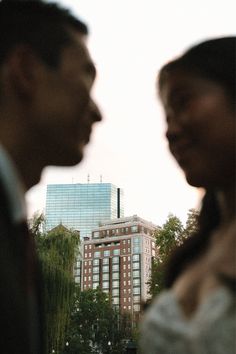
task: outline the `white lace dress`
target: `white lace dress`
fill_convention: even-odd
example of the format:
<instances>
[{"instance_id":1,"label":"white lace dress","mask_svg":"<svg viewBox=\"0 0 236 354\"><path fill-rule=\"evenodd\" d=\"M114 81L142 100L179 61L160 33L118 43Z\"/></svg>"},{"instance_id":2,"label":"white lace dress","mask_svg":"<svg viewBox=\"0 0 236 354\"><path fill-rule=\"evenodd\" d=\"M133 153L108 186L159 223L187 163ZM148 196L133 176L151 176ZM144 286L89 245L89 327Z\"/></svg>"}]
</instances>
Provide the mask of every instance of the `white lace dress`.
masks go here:
<instances>
[{"instance_id":1,"label":"white lace dress","mask_svg":"<svg viewBox=\"0 0 236 354\"><path fill-rule=\"evenodd\" d=\"M141 333L140 348L142 354L236 354L236 300L234 294L228 289L222 287L211 293L201 305L192 317L188 319L184 316L172 291L164 291L152 304L145 314L141 323Z\"/></svg>"}]
</instances>

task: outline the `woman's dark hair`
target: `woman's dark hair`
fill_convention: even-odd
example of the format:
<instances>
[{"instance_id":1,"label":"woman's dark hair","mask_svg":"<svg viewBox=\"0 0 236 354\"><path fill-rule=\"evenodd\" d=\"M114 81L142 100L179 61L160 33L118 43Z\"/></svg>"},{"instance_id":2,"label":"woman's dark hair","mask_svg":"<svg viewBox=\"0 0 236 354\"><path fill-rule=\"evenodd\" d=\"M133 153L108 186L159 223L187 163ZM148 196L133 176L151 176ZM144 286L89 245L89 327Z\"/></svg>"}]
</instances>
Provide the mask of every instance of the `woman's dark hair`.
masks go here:
<instances>
[{"instance_id":1,"label":"woman's dark hair","mask_svg":"<svg viewBox=\"0 0 236 354\"><path fill-rule=\"evenodd\" d=\"M162 86L166 79L166 76L177 70L197 75L217 82L224 87L235 106L236 92L235 72L236 66L236 37L231 37L225 37L209 40L201 43L191 48L178 58L168 63L160 70L158 83L159 85L159 90L161 91Z\"/></svg>"},{"instance_id":2,"label":"woman's dark hair","mask_svg":"<svg viewBox=\"0 0 236 354\"><path fill-rule=\"evenodd\" d=\"M186 73L195 74L214 81L220 84L226 91L234 107L236 98L235 78L236 56L236 37L223 37L225 38L212 39L199 44L186 51L183 55L175 60L170 62L161 69L159 76L159 90L161 91L162 87L167 77L173 72L178 71ZM166 273L165 284L167 288L171 287L176 279L189 264L201 254L203 253L207 246L212 232L220 223L220 209L214 191L207 190L202 202L202 206L199 217L199 228L197 233L188 239L174 252L166 266ZM235 285L235 280L232 281Z\"/></svg>"}]
</instances>

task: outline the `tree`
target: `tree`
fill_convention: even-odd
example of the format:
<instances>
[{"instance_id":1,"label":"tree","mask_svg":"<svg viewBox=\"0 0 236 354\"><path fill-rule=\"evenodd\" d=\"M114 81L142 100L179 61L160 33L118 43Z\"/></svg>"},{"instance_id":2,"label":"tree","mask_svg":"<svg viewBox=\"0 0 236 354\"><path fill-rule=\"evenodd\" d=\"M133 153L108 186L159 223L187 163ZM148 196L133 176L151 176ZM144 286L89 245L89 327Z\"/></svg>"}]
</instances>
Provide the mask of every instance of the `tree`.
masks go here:
<instances>
[{"instance_id":1,"label":"tree","mask_svg":"<svg viewBox=\"0 0 236 354\"><path fill-rule=\"evenodd\" d=\"M71 321L66 338L69 344L64 350L63 354L72 354L76 353L85 354L92 353L96 354L101 353L119 354L123 353L126 344L124 340L131 338L131 318L129 322L127 315L122 315L111 306L109 298L107 294L103 293L100 288L81 291L78 288Z\"/></svg>"},{"instance_id":2,"label":"tree","mask_svg":"<svg viewBox=\"0 0 236 354\"><path fill-rule=\"evenodd\" d=\"M42 223L44 219L42 215L34 217L30 223L30 228L35 237L36 247L42 267L43 279L43 290L45 314L46 352L51 353L53 349L56 353L60 353L64 347L65 343L65 331L69 324L75 289L75 284L73 270L78 251L79 237L78 232L71 231L60 225L47 233L42 232Z\"/></svg>"},{"instance_id":3,"label":"tree","mask_svg":"<svg viewBox=\"0 0 236 354\"><path fill-rule=\"evenodd\" d=\"M155 233L156 243L158 250L158 257L153 260L151 276L148 282L149 292L152 297L159 293L163 289L164 285L164 280L165 266L168 259L173 250L177 247L182 244L187 237L189 237L197 231L198 227L198 220L199 212L194 209L189 209L188 216L185 227L184 227L179 218L169 213L167 220L162 227L157 229Z\"/></svg>"}]
</instances>

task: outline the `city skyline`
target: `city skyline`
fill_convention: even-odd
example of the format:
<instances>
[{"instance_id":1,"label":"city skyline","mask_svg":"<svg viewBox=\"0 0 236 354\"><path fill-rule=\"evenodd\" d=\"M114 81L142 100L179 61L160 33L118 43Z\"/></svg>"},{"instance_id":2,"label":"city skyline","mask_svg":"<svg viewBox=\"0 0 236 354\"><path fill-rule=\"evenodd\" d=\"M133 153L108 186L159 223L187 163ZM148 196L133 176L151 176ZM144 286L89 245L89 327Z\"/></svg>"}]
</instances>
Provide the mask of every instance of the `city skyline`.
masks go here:
<instances>
[{"instance_id":1,"label":"city skyline","mask_svg":"<svg viewBox=\"0 0 236 354\"><path fill-rule=\"evenodd\" d=\"M46 192L46 185L50 183L86 183L89 174L91 183L98 183L102 174L104 182L119 185L125 192L125 217L136 214L159 225L164 223L169 213L173 213L185 222L188 209L198 206L201 192L187 185L183 175L168 151L167 143L164 138L165 130L165 121L156 90L156 76L161 66L193 44L211 37L235 34L234 1L229 0L217 3L211 0L192 3L186 0L181 0L177 3L166 1L159 5L154 0L144 1L115 1L101 0L97 2L90 0L67 0L59 2L71 9L87 23L90 29L90 34L88 44L98 72L97 79L94 89L94 96L101 108L104 117L103 122L97 125L93 132L90 144L86 149L84 159L80 165L70 168L60 168L50 167L44 170L41 182L27 194L29 214L45 208Z\"/></svg>"}]
</instances>

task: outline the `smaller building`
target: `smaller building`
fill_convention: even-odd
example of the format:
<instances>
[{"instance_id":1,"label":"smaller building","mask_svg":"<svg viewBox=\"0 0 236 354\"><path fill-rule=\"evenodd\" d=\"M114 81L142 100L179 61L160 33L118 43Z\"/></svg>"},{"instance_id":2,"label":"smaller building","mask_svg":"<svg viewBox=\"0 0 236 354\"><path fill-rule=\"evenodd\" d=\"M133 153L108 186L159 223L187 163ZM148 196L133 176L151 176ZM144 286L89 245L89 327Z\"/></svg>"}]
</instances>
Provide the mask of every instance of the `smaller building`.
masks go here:
<instances>
[{"instance_id":1,"label":"smaller building","mask_svg":"<svg viewBox=\"0 0 236 354\"><path fill-rule=\"evenodd\" d=\"M148 291L147 282L150 278L152 262L153 258L157 256L157 251L153 234L157 226L135 215L134 216L115 219L105 222L99 227L92 231L92 238L88 238L83 242L82 253L82 260L77 262L76 276L76 280L81 286L82 291L89 288L95 289L99 286L105 292L109 294L113 305L123 311L131 312L134 316L139 314L140 310L140 305L148 299Z\"/></svg>"}]
</instances>

